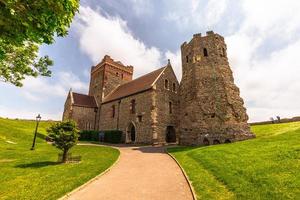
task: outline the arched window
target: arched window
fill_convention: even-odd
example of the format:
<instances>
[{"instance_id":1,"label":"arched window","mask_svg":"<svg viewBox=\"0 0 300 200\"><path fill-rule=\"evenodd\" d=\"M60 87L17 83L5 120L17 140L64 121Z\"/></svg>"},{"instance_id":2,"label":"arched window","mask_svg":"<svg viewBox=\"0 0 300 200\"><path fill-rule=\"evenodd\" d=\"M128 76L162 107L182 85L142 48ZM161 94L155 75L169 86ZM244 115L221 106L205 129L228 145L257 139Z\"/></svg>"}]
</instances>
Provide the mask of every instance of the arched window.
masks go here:
<instances>
[{"instance_id":1,"label":"arched window","mask_svg":"<svg viewBox=\"0 0 300 200\"><path fill-rule=\"evenodd\" d=\"M112 115L111 115L113 119L115 116L115 105L112 105Z\"/></svg>"},{"instance_id":2,"label":"arched window","mask_svg":"<svg viewBox=\"0 0 300 200\"><path fill-rule=\"evenodd\" d=\"M203 51L204 56L207 57L208 57L208 52L206 48L204 48Z\"/></svg>"},{"instance_id":3,"label":"arched window","mask_svg":"<svg viewBox=\"0 0 300 200\"><path fill-rule=\"evenodd\" d=\"M134 98L132 101L131 99L131 103L130 108L132 114L134 114L136 111L136 102Z\"/></svg>"},{"instance_id":4,"label":"arched window","mask_svg":"<svg viewBox=\"0 0 300 200\"><path fill-rule=\"evenodd\" d=\"M165 89L169 89L169 82L166 78L165 81Z\"/></svg>"},{"instance_id":5,"label":"arched window","mask_svg":"<svg viewBox=\"0 0 300 200\"><path fill-rule=\"evenodd\" d=\"M176 85L177 84L173 83L173 87L172 88L173 92L176 92Z\"/></svg>"}]
</instances>

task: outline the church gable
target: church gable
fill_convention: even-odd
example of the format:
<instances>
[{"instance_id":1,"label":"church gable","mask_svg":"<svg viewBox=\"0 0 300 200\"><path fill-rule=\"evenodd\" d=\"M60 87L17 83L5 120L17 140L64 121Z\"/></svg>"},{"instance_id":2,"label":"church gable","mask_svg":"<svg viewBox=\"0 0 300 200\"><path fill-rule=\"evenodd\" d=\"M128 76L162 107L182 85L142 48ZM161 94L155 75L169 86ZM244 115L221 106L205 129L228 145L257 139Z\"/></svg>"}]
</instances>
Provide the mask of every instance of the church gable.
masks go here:
<instances>
[{"instance_id":1,"label":"church gable","mask_svg":"<svg viewBox=\"0 0 300 200\"><path fill-rule=\"evenodd\" d=\"M109 94L107 95L103 101L103 103L107 103L108 102L126 97L132 95L151 89L153 86L153 85L158 78L164 70L166 68L164 67L149 73L134 80L127 83L123 84L119 86Z\"/></svg>"}]
</instances>

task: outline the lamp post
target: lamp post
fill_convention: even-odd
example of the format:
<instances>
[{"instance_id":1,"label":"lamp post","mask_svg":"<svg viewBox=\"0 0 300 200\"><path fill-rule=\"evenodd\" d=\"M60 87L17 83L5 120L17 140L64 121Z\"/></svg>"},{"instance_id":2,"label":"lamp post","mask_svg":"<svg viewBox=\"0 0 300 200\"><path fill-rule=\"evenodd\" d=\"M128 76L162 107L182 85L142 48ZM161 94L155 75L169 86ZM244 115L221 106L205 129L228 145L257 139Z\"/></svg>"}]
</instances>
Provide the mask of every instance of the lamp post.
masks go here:
<instances>
[{"instance_id":1,"label":"lamp post","mask_svg":"<svg viewBox=\"0 0 300 200\"><path fill-rule=\"evenodd\" d=\"M35 144L37 132L39 123L41 119L41 117L39 113L38 116L36 118L36 122L37 122L34 136L33 143L31 149L32 150L36 149L35 148Z\"/></svg>"}]
</instances>

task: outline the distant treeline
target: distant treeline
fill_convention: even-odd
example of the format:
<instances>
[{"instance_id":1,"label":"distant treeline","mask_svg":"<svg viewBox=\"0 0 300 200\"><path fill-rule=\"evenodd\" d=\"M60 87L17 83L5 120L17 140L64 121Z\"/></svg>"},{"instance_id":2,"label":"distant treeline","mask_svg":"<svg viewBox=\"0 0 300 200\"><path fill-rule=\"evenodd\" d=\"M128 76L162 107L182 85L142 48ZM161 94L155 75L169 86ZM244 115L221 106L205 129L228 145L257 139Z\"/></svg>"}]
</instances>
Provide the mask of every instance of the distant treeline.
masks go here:
<instances>
[{"instance_id":1,"label":"distant treeline","mask_svg":"<svg viewBox=\"0 0 300 200\"><path fill-rule=\"evenodd\" d=\"M260 125L267 124L282 123L293 122L300 121L300 116L296 116L298 117L289 118L285 118L278 120L280 121L276 120L272 120L268 121L257 122L249 123L251 125Z\"/></svg>"}]
</instances>

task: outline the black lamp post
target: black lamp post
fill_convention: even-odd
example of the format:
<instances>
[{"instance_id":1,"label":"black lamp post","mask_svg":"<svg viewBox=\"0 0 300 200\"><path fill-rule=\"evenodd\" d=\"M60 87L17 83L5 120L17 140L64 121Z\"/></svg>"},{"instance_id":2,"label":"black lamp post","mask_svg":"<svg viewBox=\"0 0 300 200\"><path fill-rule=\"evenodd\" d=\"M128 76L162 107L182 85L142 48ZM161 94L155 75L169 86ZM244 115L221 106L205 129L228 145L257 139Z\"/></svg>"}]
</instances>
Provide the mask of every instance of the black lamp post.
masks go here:
<instances>
[{"instance_id":1,"label":"black lamp post","mask_svg":"<svg viewBox=\"0 0 300 200\"><path fill-rule=\"evenodd\" d=\"M41 117L39 113L38 116L36 118L36 122L37 122L34 136L33 143L31 149L32 150L36 149L35 148L35 144L37 132L39 123L41 119Z\"/></svg>"}]
</instances>

